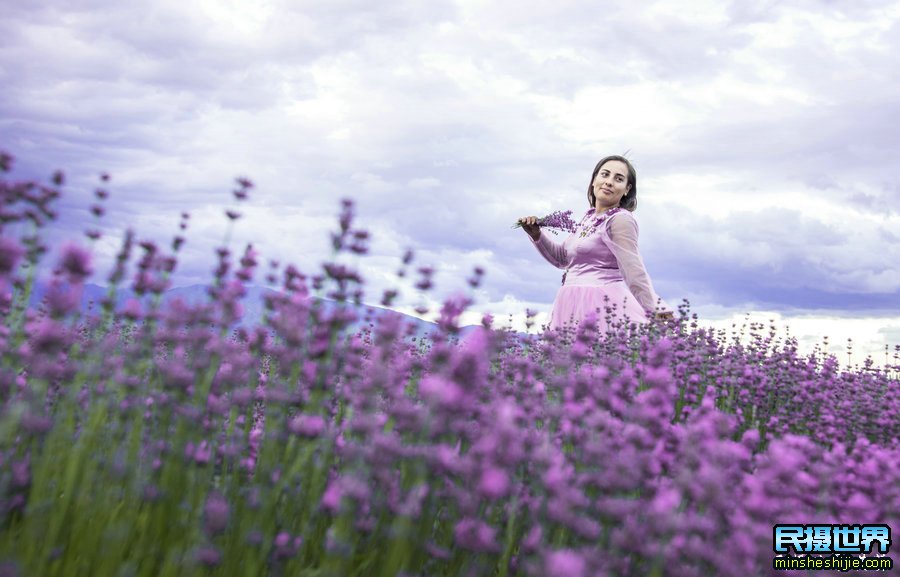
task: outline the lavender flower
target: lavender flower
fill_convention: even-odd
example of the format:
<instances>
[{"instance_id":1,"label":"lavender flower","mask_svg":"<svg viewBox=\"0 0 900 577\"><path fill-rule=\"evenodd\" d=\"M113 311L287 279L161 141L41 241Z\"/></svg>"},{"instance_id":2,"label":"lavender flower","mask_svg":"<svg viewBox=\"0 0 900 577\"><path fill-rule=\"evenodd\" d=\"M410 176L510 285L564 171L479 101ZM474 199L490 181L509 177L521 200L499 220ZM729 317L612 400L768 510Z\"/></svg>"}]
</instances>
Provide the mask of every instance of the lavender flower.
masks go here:
<instances>
[{"instance_id":1,"label":"lavender flower","mask_svg":"<svg viewBox=\"0 0 900 577\"><path fill-rule=\"evenodd\" d=\"M557 211L538 219L537 222L538 226L549 229L554 234L559 234L555 231L569 232L570 233L575 232L577 224L571 218L572 213L571 209L566 211ZM522 224L518 222L511 228L521 228Z\"/></svg>"},{"instance_id":2,"label":"lavender flower","mask_svg":"<svg viewBox=\"0 0 900 577\"><path fill-rule=\"evenodd\" d=\"M249 192L254 186L251 180L244 177L240 177L235 180L238 185L238 189L233 190L233 194L236 199L240 201L246 200L248 196Z\"/></svg>"},{"instance_id":3,"label":"lavender flower","mask_svg":"<svg viewBox=\"0 0 900 577\"><path fill-rule=\"evenodd\" d=\"M569 550L560 550L548 553L545 558L545 568L543 574L548 576L555 575L570 577L585 577L587 574L587 565L583 556L575 551Z\"/></svg>"},{"instance_id":4,"label":"lavender flower","mask_svg":"<svg viewBox=\"0 0 900 577\"><path fill-rule=\"evenodd\" d=\"M209 568L216 567L221 563L222 557L221 551L214 546L206 545L197 549L195 554L197 562L202 565Z\"/></svg>"},{"instance_id":5,"label":"lavender flower","mask_svg":"<svg viewBox=\"0 0 900 577\"><path fill-rule=\"evenodd\" d=\"M74 243L68 243L63 248L59 264L61 271L69 278L70 282L77 283L83 282L92 272L90 252Z\"/></svg>"},{"instance_id":6,"label":"lavender flower","mask_svg":"<svg viewBox=\"0 0 900 577\"><path fill-rule=\"evenodd\" d=\"M326 425L325 420L320 415L308 415L302 414L292 418L289 423L288 427L291 433L302 437L313 438L320 436L325 429Z\"/></svg>"},{"instance_id":7,"label":"lavender flower","mask_svg":"<svg viewBox=\"0 0 900 577\"><path fill-rule=\"evenodd\" d=\"M212 493L209 496L204 507L204 528L208 535L216 535L224 531L227 527L229 516L229 506L224 496L219 493Z\"/></svg>"},{"instance_id":8,"label":"lavender flower","mask_svg":"<svg viewBox=\"0 0 900 577\"><path fill-rule=\"evenodd\" d=\"M337 479L332 479L329 483L321 499L320 506L327 511L334 513L338 511L343 496L342 491Z\"/></svg>"},{"instance_id":9,"label":"lavender flower","mask_svg":"<svg viewBox=\"0 0 900 577\"><path fill-rule=\"evenodd\" d=\"M490 499L498 499L505 496L509 492L510 483L507 473L502 469L495 467L489 467L483 471L482 475L479 482L478 489L481 494Z\"/></svg>"},{"instance_id":10,"label":"lavender flower","mask_svg":"<svg viewBox=\"0 0 900 577\"><path fill-rule=\"evenodd\" d=\"M500 549L496 541L496 529L480 520L471 518L465 518L457 523L454 529L454 534L455 542L460 546L474 552L495 552Z\"/></svg>"},{"instance_id":11,"label":"lavender flower","mask_svg":"<svg viewBox=\"0 0 900 577\"><path fill-rule=\"evenodd\" d=\"M11 274L16 268L20 259L25 255L25 250L18 242L13 239L5 237L0 237L0 275L5 276Z\"/></svg>"}]
</instances>

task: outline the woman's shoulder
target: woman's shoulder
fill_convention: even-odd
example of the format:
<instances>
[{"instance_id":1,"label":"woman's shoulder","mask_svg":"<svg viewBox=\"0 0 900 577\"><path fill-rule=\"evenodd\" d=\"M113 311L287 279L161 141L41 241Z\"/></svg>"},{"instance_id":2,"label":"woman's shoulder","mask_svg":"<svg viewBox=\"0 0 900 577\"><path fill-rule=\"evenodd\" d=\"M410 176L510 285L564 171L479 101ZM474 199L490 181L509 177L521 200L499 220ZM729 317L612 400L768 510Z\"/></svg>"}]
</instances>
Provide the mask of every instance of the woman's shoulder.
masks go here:
<instances>
[{"instance_id":1,"label":"woman's shoulder","mask_svg":"<svg viewBox=\"0 0 900 577\"><path fill-rule=\"evenodd\" d=\"M617 207L611 211L613 213L612 216L618 216L619 218L623 218L635 219L634 213L626 208L621 207Z\"/></svg>"},{"instance_id":2,"label":"woman's shoulder","mask_svg":"<svg viewBox=\"0 0 900 577\"><path fill-rule=\"evenodd\" d=\"M606 228L607 234L624 234L628 231L631 230L636 232L639 228L638 223L631 211L623 208L615 208L606 220Z\"/></svg>"},{"instance_id":3,"label":"woman's shoulder","mask_svg":"<svg viewBox=\"0 0 900 577\"><path fill-rule=\"evenodd\" d=\"M617 221L622 222L626 222L628 221L636 223L637 222L633 212L623 208L617 207L611 211L611 213L608 218L609 222Z\"/></svg>"}]
</instances>

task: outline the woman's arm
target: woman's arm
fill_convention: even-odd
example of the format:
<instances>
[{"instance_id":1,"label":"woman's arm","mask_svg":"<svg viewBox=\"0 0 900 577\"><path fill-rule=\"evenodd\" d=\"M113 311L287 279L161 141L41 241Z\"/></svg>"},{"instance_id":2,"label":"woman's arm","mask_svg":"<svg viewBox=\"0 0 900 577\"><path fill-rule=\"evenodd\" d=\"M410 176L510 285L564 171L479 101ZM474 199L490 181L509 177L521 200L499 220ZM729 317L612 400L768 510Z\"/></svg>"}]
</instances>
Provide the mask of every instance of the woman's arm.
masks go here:
<instances>
[{"instance_id":1,"label":"woman's arm","mask_svg":"<svg viewBox=\"0 0 900 577\"><path fill-rule=\"evenodd\" d=\"M655 292L639 252L638 247L638 225L631 213L626 211L621 211L608 220L608 230L609 246L617 261L626 283L630 290L648 314L654 314L670 310L666 303L661 300Z\"/></svg>"},{"instance_id":2,"label":"woman's arm","mask_svg":"<svg viewBox=\"0 0 900 577\"><path fill-rule=\"evenodd\" d=\"M537 240L531 238L532 242L542 256L553 266L560 269L564 269L568 267L569 263L569 257L563 243L558 243L552 240L547 234L541 233Z\"/></svg>"},{"instance_id":3,"label":"woman's arm","mask_svg":"<svg viewBox=\"0 0 900 577\"><path fill-rule=\"evenodd\" d=\"M540 254L552 265L557 268L564 269L568 266L569 262L568 254L563 244L559 244L550 239L547 235L542 233L539 226L536 223L538 218L533 217L523 217L518 220L534 245Z\"/></svg>"}]
</instances>

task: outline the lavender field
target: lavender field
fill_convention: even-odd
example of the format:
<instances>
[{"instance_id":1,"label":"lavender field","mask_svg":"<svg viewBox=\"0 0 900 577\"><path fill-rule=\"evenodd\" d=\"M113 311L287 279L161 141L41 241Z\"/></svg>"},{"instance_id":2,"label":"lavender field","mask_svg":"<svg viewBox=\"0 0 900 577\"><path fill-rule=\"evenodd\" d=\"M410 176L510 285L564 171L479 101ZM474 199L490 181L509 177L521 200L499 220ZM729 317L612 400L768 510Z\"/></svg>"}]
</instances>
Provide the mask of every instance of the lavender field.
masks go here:
<instances>
[{"instance_id":1,"label":"lavender field","mask_svg":"<svg viewBox=\"0 0 900 577\"><path fill-rule=\"evenodd\" d=\"M205 302L162 301L185 237L163 247L126 234L113 271L94 270L95 228L52 251L43 247L65 182L60 173L45 184L11 180L12 157L0 158L0 310L0 576L514 576L750 576L772 574L774 523L885 523L900 530L900 362L846 368L821 350L807 356L766 326L750 325L742 338L704 329L685 304L674 321L600 331L590 321L565 334L525 335L493 328L491 319L462 335L458 318L472 303L464 296L445 301L431 335L423 339L400 314L361 319L357 303L371 299L389 307L396 294L370 295L351 262L367 252L368 234L356 224L349 201L339 207L330 262L320 272L259 264L253 249L220 248ZM266 297L264 322L236 328L248 285L265 282L281 288ZM110 296L85 311L80 294L88 281L109 285ZM429 268L408 255L397 264L429 291ZM29 305L39 269L53 272L40 306ZM100 182L93 213L103 219L106 182ZM251 182L240 179L233 195L241 202L251 191ZM121 287L135 293L125 303L112 298ZM468 280L477 287L481 270Z\"/></svg>"}]
</instances>

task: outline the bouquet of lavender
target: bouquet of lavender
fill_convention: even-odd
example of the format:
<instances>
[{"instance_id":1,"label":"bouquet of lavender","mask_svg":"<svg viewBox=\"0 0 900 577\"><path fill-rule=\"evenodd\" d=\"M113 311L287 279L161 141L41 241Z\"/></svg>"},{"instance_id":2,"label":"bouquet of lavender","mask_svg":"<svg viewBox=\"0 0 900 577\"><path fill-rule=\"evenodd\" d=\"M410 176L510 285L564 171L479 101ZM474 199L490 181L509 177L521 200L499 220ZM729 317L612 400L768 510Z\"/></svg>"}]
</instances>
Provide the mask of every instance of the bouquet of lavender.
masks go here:
<instances>
[{"instance_id":1,"label":"bouquet of lavender","mask_svg":"<svg viewBox=\"0 0 900 577\"><path fill-rule=\"evenodd\" d=\"M537 224L542 228L550 229L553 234L558 234L557 230L565 232L574 232L576 228L576 223L571 219L572 210L566 211L557 211L538 219ZM518 221L512 228L519 228L523 225Z\"/></svg>"}]
</instances>

